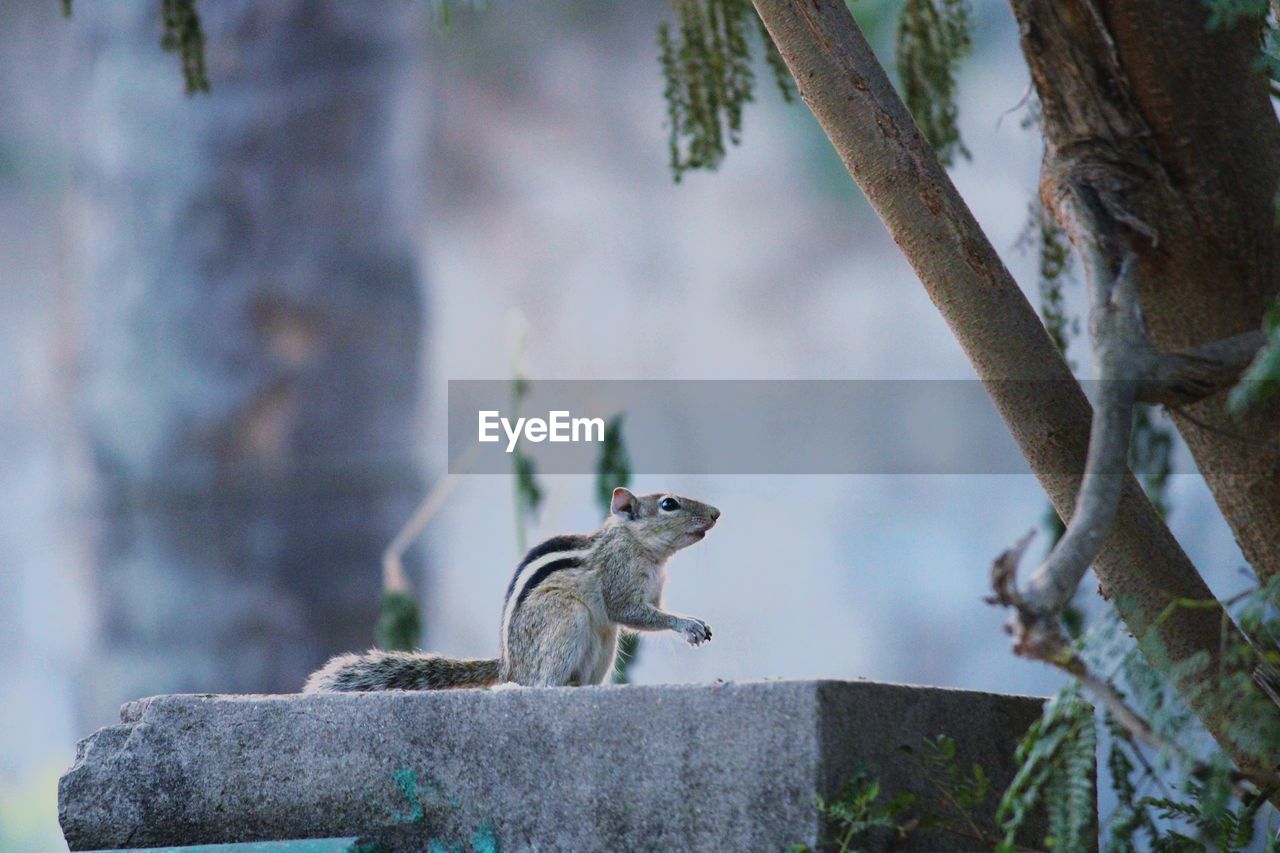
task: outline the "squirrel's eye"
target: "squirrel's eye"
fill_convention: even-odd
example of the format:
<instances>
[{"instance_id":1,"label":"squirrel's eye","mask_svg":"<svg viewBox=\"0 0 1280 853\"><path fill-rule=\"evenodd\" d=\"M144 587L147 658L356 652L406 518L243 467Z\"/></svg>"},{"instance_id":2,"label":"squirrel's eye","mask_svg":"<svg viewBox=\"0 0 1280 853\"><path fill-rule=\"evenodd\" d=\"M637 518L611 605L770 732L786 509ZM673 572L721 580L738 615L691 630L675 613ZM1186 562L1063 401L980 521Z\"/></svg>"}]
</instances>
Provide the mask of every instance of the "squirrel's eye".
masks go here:
<instances>
[{"instance_id":1,"label":"squirrel's eye","mask_svg":"<svg viewBox=\"0 0 1280 853\"><path fill-rule=\"evenodd\" d=\"M660 509L668 512L677 510L681 507L679 501L671 497L666 497L659 504Z\"/></svg>"}]
</instances>

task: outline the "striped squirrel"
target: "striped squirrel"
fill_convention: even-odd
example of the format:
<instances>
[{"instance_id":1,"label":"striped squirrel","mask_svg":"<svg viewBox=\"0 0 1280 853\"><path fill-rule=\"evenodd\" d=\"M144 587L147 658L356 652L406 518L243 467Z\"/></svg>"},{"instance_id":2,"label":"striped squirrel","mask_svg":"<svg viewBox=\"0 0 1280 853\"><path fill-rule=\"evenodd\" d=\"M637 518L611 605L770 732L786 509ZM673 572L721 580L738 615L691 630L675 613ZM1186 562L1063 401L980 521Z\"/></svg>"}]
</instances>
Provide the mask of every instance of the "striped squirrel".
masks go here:
<instances>
[{"instance_id":1,"label":"striped squirrel","mask_svg":"<svg viewBox=\"0 0 1280 853\"><path fill-rule=\"evenodd\" d=\"M677 630L693 646L711 639L711 630L701 619L665 612L659 605L665 577L665 563L676 551L700 541L719 518L719 509L689 498L665 493L637 497L623 487L613 491L609 517L589 536L556 536L532 548L517 567L506 592L501 628L501 657L494 659L453 659L431 654L373 650L363 655L338 655L308 678L305 693L397 689L422 690L486 686L509 682L527 686L572 686L602 683L613 672L619 627L640 631Z\"/></svg>"}]
</instances>

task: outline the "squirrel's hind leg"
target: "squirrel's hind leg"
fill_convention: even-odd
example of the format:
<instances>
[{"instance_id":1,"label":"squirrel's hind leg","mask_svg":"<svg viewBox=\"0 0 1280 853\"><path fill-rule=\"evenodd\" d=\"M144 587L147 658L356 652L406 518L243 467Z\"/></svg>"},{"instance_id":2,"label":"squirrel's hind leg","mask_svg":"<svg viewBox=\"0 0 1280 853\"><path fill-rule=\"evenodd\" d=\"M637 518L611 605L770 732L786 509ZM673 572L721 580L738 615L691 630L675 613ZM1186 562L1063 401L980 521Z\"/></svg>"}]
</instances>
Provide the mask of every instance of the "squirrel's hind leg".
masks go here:
<instances>
[{"instance_id":1,"label":"squirrel's hind leg","mask_svg":"<svg viewBox=\"0 0 1280 853\"><path fill-rule=\"evenodd\" d=\"M551 600L535 601L532 597L516 616L521 624L511 626L514 642L509 647L510 680L526 686L568 686L589 683L592 675L589 669L596 656L599 639L591 627L589 610L577 601Z\"/></svg>"}]
</instances>

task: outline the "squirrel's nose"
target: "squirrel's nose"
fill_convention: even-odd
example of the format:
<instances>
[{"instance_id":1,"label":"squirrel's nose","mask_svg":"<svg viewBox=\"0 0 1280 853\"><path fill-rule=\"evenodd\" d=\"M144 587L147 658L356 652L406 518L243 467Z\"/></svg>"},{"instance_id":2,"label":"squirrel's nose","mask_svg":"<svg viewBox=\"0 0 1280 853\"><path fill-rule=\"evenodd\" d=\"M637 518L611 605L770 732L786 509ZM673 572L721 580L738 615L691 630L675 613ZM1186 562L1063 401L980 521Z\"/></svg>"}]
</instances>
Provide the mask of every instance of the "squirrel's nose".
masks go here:
<instances>
[{"instance_id":1,"label":"squirrel's nose","mask_svg":"<svg viewBox=\"0 0 1280 853\"><path fill-rule=\"evenodd\" d=\"M710 514L713 521L718 520L720 512L717 508L711 507L710 510Z\"/></svg>"}]
</instances>

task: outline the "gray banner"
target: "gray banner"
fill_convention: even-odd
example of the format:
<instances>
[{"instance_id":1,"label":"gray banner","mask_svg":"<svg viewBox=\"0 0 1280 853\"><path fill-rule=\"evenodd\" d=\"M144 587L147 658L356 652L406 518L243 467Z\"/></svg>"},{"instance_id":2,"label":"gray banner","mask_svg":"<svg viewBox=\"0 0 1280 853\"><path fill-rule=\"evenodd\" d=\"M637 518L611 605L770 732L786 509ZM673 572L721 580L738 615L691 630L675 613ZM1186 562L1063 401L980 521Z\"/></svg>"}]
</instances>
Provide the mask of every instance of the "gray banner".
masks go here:
<instances>
[{"instance_id":1,"label":"gray banner","mask_svg":"<svg viewBox=\"0 0 1280 853\"><path fill-rule=\"evenodd\" d=\"M515 448L533 459L540 474L592 474L601 451L604 424L618 414L624 415L623 435L634 472L649 474L1025 474L1030 472L981 383L975 380L588 381L542 380L525 382L526 392L516 412L511 380L455 380L448 382L448 431L450 471L472 473L512 473Z\"/></svg>"}]
</instances>

